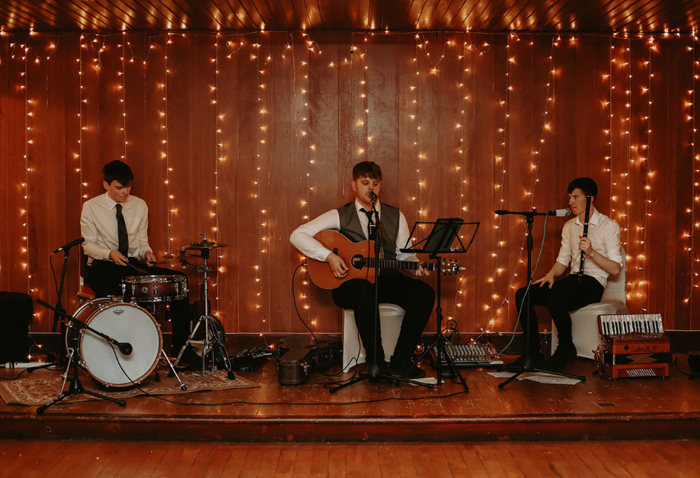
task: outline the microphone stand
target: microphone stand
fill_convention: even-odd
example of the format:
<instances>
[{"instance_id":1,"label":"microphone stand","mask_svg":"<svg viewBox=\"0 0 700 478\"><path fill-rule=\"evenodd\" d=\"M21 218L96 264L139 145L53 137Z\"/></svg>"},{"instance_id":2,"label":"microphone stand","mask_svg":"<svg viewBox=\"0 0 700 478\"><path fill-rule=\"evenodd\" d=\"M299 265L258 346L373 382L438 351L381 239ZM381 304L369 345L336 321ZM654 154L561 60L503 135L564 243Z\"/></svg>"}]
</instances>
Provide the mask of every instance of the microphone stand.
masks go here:
<instances>
[{"instance_id":1,"label":"microphone stand","mask_svg":"<svg viewBox=\"0 0 700 478\"><path fill-rule=\"evenodd\" d=\"M64 251L64 255L60 285L57 294L57 300L54 309L54 319L52 332L55 332L61 315L66 313L66 311L62 305L62 296L64 288L69 252L72 247L64 247L66 248L59 249ZM56 364L60 364L64 357L64 356L60 347L59 357L54 359L52 362L26 369L29 374L36 370L50 367ZM63 321L61 321L60 332L61 335L65 335L65 325ZM53 254L50 255L50 262L53 258Z\"/></svg>"},{"instance_id":2,"label":"microphone stand","mask_svg":"<svg viewBox=\"0 0 700 478\"><path fill-rule=\"evenodd\" d=\"M526 303L519 307L522 312L522 307L526 307L526 314L527 321L523 324L523 328L526 345L526 349L525 360L522 368L504 382L498 385L498 389L503 389L507 384L516 379L525 372L543 373L586 381L586 377L567 374L560 372L555 372L549 371L535 367L534 362L531 356L530 343L530 309L531 299L529 289L525 298ZM508 211L498 211L498 214L508 214L521 215L525 217L528 231L527 236L527 284L531 287L532 279L532 264L531 266L533 245L532 232L533 221L535 216L548 216L550 213L538 213L534 209L531 211L518 212Z\"/></svg>"},{"instance_id":3,"label":"microphone stand","mask_svg":"<svg viewBox=\"0 0 700 478\"><path fill-rule=\"evenodd\" d=\"M58 324L59 318L61 314L66 312L62 304L62 297L64 286L68 260L70 249L71 248L63 249L64 255L63 266L62 271L60 285L59 287L57 301L55 305L55 310L53 326L53 332L55 332ZM65 332L64 331L64 326L62 321L61 324L61 333ZM50 260L53 258L51 256Z\"/></svg>"},{"instance_id":4,"label":"microphone stand","mask_svg":"<svg viewBox=\"0 0 700 478\"><path fill-rule=\"evenodd\" d=\"M72 366L73 372L67 392L62 390L56 398L41 407L37 408L36 413L40 415L49 407L72 395L83 393L93 397L113 402L121 406L125 406L126 402L85 389L79 379L79 365L76 355L79 344L79 329L85 329L105 339L111 344L116 345L123 354L128 355L131 351L131 345L127 343L121 343L110 337L90 327L83 322L68 314L59 311L40 299L36 299L39 304L54 311L59 315L69 320L77 328L72 337L72 347L69 351L68 363L64 377L67 377L69 370Z\"/></svg>"}]
</instances>

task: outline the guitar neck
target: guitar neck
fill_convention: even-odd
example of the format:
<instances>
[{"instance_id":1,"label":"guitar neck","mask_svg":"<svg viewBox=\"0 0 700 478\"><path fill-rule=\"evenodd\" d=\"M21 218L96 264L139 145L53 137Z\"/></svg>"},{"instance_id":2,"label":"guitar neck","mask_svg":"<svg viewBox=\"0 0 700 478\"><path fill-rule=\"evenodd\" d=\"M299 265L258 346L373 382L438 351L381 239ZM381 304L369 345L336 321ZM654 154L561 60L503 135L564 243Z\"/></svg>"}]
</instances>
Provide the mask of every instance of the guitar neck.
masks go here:
<instances>
[{"instance_id":1,"label":"guitar neck","mask_svg":"<svg viewBox=\"0 0 700 478\"><path fill-rule=\"evenodd\" d=\"M369 258L365 258L366 267L373 268L379 267L381 269L415 270L417 270L420 265L426 270L432 271L436 270L435 264L431 263L423 263L411 261Z\"/></svg>"}]
</instances>

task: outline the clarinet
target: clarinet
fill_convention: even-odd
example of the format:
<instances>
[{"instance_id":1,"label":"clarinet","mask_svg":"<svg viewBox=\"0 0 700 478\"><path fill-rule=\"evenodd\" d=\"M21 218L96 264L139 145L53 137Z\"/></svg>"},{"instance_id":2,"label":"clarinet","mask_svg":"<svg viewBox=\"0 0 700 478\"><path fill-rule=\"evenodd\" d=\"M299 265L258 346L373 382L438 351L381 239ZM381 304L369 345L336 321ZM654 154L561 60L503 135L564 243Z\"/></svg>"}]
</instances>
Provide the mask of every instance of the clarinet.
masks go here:
<instances>
[{"instance_id":1,"label":"clarinet","mask_svg":"<svg viewBox=\"0 0 700 478\"><path fill-rule=\"evenodd\" d=\"M587 196L586 201L586 207L584 221L582 238L587 238L588 231L590 211L591 201L591 196ZM578 278L579 286L582 282L583 274L584 270L585 256L585 252L581 251L580 265L580 269L578 273Z\"/></svg>"}]
</instances>

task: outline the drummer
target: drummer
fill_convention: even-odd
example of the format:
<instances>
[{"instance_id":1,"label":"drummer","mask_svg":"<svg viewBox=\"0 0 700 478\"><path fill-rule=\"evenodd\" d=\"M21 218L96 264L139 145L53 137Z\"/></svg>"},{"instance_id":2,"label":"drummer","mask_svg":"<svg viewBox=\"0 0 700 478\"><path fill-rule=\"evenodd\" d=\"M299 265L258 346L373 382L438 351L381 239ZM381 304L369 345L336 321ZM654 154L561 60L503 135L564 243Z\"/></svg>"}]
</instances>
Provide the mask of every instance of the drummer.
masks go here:
<instances>
[{"instance_id":1,"label":"drummer","mask_svg":"<svg viewBox=\"0 0 700 478\"><path fill-rule=\"evenodd\" d=\"M130 276L149 275L185 275L170 269L155 267L156 258L148 241L148 208L144 200L130 194L134 174L127 164L117 159L103 166L103 186L106 192L85 202L81 216L81 234L84 239L83 248L88 258L88 273L85 281L95 293L96 297L122 296L121 284L123 279ZM188 338L190 323L189 298L185 297L171 303L170 310L172 330L172 353L176 356ZM147 264L140 263L139 260L145 260Z\"/></svg>"}]
</instances>

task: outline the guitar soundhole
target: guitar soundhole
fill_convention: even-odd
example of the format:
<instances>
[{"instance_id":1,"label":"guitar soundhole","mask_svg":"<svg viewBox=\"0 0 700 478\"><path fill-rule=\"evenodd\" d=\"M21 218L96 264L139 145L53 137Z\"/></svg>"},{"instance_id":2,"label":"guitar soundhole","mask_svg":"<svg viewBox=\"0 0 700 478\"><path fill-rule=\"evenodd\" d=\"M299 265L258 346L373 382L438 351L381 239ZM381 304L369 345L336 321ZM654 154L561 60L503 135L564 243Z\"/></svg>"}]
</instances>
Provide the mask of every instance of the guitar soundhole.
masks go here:
<instances>
[{"instance_id":1,"label":"guitar soundhole","mask_svg":"<svg viewBox=\"0 0 700 478\"><path fill-rule=\"evenodd\" d=\"M354 255L351 260L351 264L353 268L360 270L360 269L364 268L365 264L365 260L363 256L361 255Z\"/></svg>"}]
</instances>

